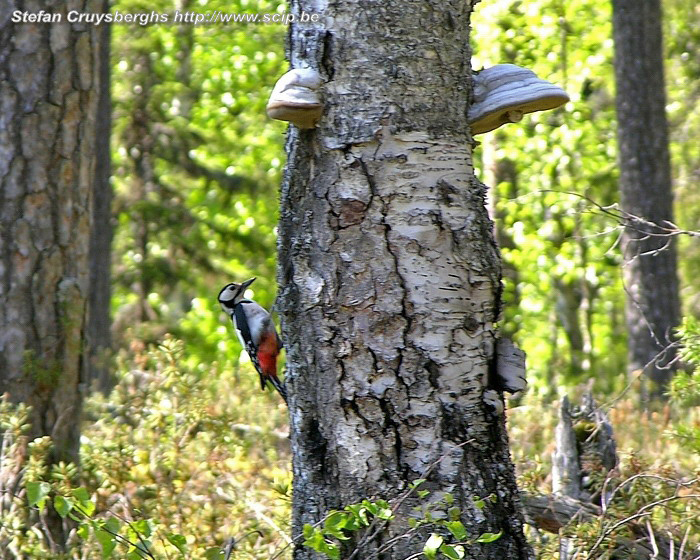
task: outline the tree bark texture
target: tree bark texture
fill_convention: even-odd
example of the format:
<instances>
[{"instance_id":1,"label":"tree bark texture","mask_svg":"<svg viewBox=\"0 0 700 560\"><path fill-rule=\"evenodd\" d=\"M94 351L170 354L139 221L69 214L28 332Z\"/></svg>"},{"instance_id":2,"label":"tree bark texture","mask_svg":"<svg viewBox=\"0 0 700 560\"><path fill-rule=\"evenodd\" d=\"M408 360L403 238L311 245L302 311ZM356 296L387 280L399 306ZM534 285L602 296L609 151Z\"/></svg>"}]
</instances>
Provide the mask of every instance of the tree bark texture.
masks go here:
<instances>
[{"instance_id":1,"label":"tree bark texture","mask_svg":"<svg viewBox=\"0 0 700 560\"><path fill-rule=\"evenodd\" d=\"M0 14L0 393L8 392L13 401L22 401L33 406L31 436L50 435L54 442L53 460L77 460L81 398L81 383L85 381L85 348L86 314L89 286L89 253L92 204L91 194L95 169L95 128L99 89L99 49L103 34L95 25L66 23L67 4L51 2L16 2ZM61 13L62 23L11 23L12 11ZM90 0L80 6L85 12L99 12L103 2Z\"/></svg>"},{"instance_id":2,"label":"tree bark texture","mask_svg":"<svg viewBox=\"0 0 700 560\"><path fill-rule=\"evenodd\" d=\"M293 533L299 538L304 523L318 523L330 509L378 497L396 502L412 480L425 477L431 494L420 501L414 493L403 502L392 525L375 538L348 542L343 557L363 558L404 559L421 550L427 534L415 533L388 546L388 540L406 534L413 506L435 504L449 491L472 539L485 532L504 532L494 543L469 545L468 558L529 558L503 419L482 400L493 361L500 290L500 261L485 206L485 187L474 178L471 160L471 139L466 117L471 91L469 35L470 2L459 0L350 0L340 3L292 0L292 11L321 14L320 24L292 25L289 48L292 67L313 66L325 77L325 114L317 130L301 131L291 126L288 138L288 163L282 191L279 248L280 313L286 346L294 477ZM297 544L295 560L319 558L313 551ZM482 510L475 506L474 497L494 496Z\"/></svg>"},{"instance_id":3,"label":"tree bark texture","mask_svg":"<svg viewBox=\"0 0 700 560\"><path fill-rule=\"evenodd\" d=\"M621 204L623 210L646 221L661 225L673 219L672 194L665 101L662 47L662 20L660 0L613 0L613 20L615 51L616 103L617 107ZM676 268L676 250L672 238L664 237L660 228L633 219L624 232L625 282L627 291L626 316L628 332L628 371L633 372L643 370L654 384L653 391L659 391L672 375L672 370L662 367L673 358L673 351L662 352L672 338L673 330L679 323L680 309Z\"/></svg>"}]
</instances>

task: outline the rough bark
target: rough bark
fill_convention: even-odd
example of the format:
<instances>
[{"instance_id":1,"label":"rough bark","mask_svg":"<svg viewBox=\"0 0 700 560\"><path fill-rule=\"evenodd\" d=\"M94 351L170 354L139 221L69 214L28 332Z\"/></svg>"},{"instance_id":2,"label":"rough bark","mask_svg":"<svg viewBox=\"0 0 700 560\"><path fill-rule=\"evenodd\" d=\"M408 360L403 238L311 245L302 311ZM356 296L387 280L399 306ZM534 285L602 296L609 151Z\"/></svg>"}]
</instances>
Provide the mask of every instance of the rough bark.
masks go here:
<instances>
[{"instance_id":1,"label":"rough bark","mask_svg":"<svg viewBox=\"0 0 700 560\"><path fill-rule=\"evenodd\" d=\"M671 182L665 102L660 1L613 0L613 20L615 51L616 102L617 108L621 204L623 210L650 222L662 225L673 219ZM630 372L643 371L653 383L652 392L660 392L672 375L672 370L664 367L673 357L673 351L663 352L679 322L680 311L676 267L676 250L671 238L663 237L659 228L634 220L625 231L623 239L625 262L625 281L627 292L626 317L628 333L628 368Z\"/></svg>"},{"instance_id":2,"label":"rough bark","mask_svg":"<svg viewBox=\"0 0 700 560\"><path fill-rule=\"evenodd\" d=\"M398 499L413 479L427 478L428 498L407 497L398 510L398 521L372 539L365 539L354 558L404 559L421 550L427 534L418 532L385 547L389 539L405 534L414 505L435 503L449 491L472 539L484 532L504 532L494 543L469 545L468 558L528 558L531 552L522 534L522 521L503 419L486 406L482 397L493 360L500 291L500 263L485 205L485 187L473 178L470 139L466 118L471 86L468 26L472 5L461 0L402 0L327 2L294 0L292 11L321 14L320 24L291 26L290 47L292 66L307 64L319 69L325 78L325 115L317 130L302 132L292 127L288 139L288 165L282 190L279 247L280 312L286 347L294 474L293 533L298 539L304 523L317 523L329 510L370 498ZM298 560L320 557L298 543L293 557ZM495 496L480 510L472 497ZM344 558L359 546L357 537L346 544Z\"/></svg>"},{"instance_id":3,"label":"rough bark","mask_svg":"<svg viewBox=\"0 0 700 560\"><path fill-rule=\"evenodd\" d=\"M552 479L553 493L569 497L576 500L599 501L602 482L608 474L617 464L616 445L611 424L603 411L598 408L590 393L586 393L581 406L573 410L566 395L562 400L559 413L560 419L555 431L556 448L553 456Z\"/></svg>"},{"instance_id":4,"label":"rough bark","mask_svg":"<svg viewBox=\"0 0 700 560\"><path fill-rule=\"evenodd\" d=\"M89 253L92 204L91 194L95 169L95 132L99 85L99 48L103 35L94 25L65 24L67 5L50 2L15 2L15 9L34 12L62 13L63 23L11 23L12 9L0 13L0 393L8 392L12 401L22 401L33 406L31 436L50 435L54 443L53 460L77 460L82 384L85 380L86 362L84 351L89 280ZM83 9L88 12L99 12L103 2L86 2Z\"/></svg>"}]
</instances>

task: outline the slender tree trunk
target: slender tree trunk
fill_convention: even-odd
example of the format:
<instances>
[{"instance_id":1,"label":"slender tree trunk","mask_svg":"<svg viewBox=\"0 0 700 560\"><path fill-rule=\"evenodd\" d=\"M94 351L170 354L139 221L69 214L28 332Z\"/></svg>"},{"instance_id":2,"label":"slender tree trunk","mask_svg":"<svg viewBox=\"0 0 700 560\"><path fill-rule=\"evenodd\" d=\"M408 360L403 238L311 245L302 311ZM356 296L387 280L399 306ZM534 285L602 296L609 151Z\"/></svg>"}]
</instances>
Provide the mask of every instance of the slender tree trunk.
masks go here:
<instances>
[{"instance_id":1,"label":"slender tree trunk","mask_svg":"<svg viewBox=\"0 0 700 560\"><path fill-rule=\"evenodd\" d=\"M623 210L640 218L661 225L673 219L671 181L665 101L662 47L662 20L660 0L613 0L613 19L615 50L616 101L617 105L621 203ZM643 370L653 383L652 392L660 392L672 375L672 370L662 367L673 358L673 351L662 352L672 338L673 330L679 323L680 310L677 281L675 244L668 238L659 236L661 229L640 221L633 221L624 233L625 281L627 292L626 316L628 332L628 368L630 372Z\"/></svg>"},{"instance_id":2,"label":"slender tree trunk","mask_svg":"<svg viewBox=\"0 0 700 560\"><path fill-rule=\"evenodd\" d=\"M88 333L90 348L89 375L90 382L99 390L106 394L112 389L114 381L110 368L111 340L110 300L111 296L111 246L113 234L111 204L112 200L110 139L111 127L110 62L110 45L111 25L103 24L98 28L102 34L99 53L100 61L100 85L96 128L96 164L93 203L93 223L90 248L90 291ZM104 0L103 11L108 11L108 2Z\"/></svg>"},{"instance_id":3,"label":"slender tree trunk","mask_svg":"<svg viewBox=\"0 0 700 560\"><path fill-rule=\"evenodd\" d=\"M485 205L485 187L474 178L466 117L471 87L469 36L470 3L459 0L350 0L340 3L293 0L292 12L319 13L320 23L292 26L290 45L292 65L318 67L325 79L326 114L317 130L290 130L287 149L289 160L282 192L279 249L280 310L287 351L294 476L293 533L298 538L305 523L317 523L329 510L370 498L384 498L396 503L411 481L423 477L431 494L421 500L412 493L398 508L396 521L374 538L347 541L343 557L363 558L405 559L422 550L427 534L417 531L388 545L389 539L407 534L412 508L420 503L446 510L440 499L450 492L471 540L486 532L503 534L495 543L468 545L469 559L529 558L503 418L486 405L483 396L494 354L495 322L499 313L500 263ZM298 544L294 559L320 558L313 551ZM481 510L472 498L493 496Z\"/></svg>"},{"instance_id":4,"label":"slender tree trunk","mask_svg":"<svg viewBox=\"0 0 700 560\"><path fill-rule=\"evenodd\" d=\"M85 335L89 286L89 252L92 215L92 191L95 174L96 119L100 86L99 53L103 33L91 24L66 24L67 5L53 2L15 3L16 10L62 14L63 23L12 23L10 10L0 15L0 393L7 392L13 401L22 401L33 406L31 436L50 435L54 442L53 460L78 460L81 385L86 381ZM101 2L87 2L85 11L100 12Z\"/></svg>"}]
</instances>

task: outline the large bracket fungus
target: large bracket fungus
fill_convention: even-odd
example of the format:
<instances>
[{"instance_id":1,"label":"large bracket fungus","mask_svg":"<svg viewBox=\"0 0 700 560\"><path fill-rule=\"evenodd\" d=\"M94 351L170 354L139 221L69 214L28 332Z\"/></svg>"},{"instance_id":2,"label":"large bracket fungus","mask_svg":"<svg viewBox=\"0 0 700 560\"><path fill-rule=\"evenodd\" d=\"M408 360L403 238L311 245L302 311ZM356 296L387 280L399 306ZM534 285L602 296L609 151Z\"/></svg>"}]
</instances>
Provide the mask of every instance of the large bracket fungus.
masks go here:
<instances>
[{"instance_id":1,"label":"large bracket fungus","mask_svg":"<svg viewBox=\"0 0 700 560\"><path fill-rule=\"evenodd\" d=\"M276 83L269 99L266 109L268 116L274 119L291 122L301 129L309 129L315 127L323 111L323 106L319 91L322 83L322 79L317 71L310 68L298 68L285 73Z\"/></svg>"},{"instance_id":2,"label":"large bracket fungus","mask_svg":"<svg viewBox=\"0 0 700 560\"><path fill-rule=\"evenodd\" d=\"M510 122L519 122L525 113L554 109L569 101L569 97L563 89L545 80L539 79L533 71L511 64L501 64L480 71L474 74L474 101L469 110L468 118L474 135L488 132Z\"/></svg>"}]
</instances>

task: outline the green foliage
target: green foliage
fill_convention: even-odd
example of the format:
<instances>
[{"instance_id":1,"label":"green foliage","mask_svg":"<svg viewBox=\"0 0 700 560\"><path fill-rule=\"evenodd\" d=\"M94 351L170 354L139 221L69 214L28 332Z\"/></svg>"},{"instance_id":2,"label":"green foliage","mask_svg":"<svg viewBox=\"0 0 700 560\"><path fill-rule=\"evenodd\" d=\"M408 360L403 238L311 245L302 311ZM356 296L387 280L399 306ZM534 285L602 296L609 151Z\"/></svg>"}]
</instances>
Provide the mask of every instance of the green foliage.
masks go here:
<instances>
[{"instance_id":1,"label":"green foliage","mask_svg":"<svg viewBox=\"0 0 700 560\"><path fill-rule=\"evenodd\" d=\"M474 538L469 539L467 529L461 520L462 512L459 508L453 506L455 498L447 492L436 500L426 500L431 491L418 489L426 479L416 479L409 486L408 490L392 504L384 500L371 501L366 499L357 504L350 504L340 511L334 510L328 513L322 522L315 525L305 524L303 530L303 544L333 560L341 559L342 544L350 541L361 544L363 540L371 537L388 528L391 522L397 520L396 510L409 496L415 495L420 502L413 509L414 514L408 518L408 528L403 536L408 537L419 530L442 530L442 533L431 532L423 546L422 553L428 559L444 558L457 559L466 558L468 547L478 543L485 544L498 540L502 534L501 530L497 533L485 532ZM487 502L495 503L497 499L494 494L483 499L476 497L473 504L479 509L483 509ZM393 537L382 549L386 551L391 548L391 543L400 540Z\"/></svg>"},{"instance_id":2,"label":"green foliage","mask_svg":"<svg viewBox=\"0 0 700 560\"><path fill-rule=\"evenodd\" d=\"M528 377L532 388L550 397L561 387L578 383L592 375L598 388L609 391L620 384L625 361L624 300L620 276L620 257L615 248L616 231L603 235L616 225L596 213L588 198L606 206L617 201L610 5L580 1L539 0L532 2L505 0L478 4L473 18L474 69L509 62L530 68L541 77L561 85L570 95L572 101L560 109L527 115L521 124L503 126L495 132L476 137L483 144L475 150L477 172L490 188L506 272L504 280L504 317L500 328L513 336L528 354Z\"/></svg>"},{"instance_id":3,"label":"green foliage","mask_svg":"<svg viewBox=\"0 0 700 560\"><path fill-rule=\"evenodd\" d=\"M227 25L114 25L113 49L113 162L116 215L113 313L116 338L120 343L137 338L151 344L169 332L186 341L190 364L235 357L241 348L220 344L229 334L221 330L216 294L225 283L257 275L256 297L263 305L271 306L274 296L277 193L284 156L282 148L284 125L266 118L264 107L274 82L288 67L283 55L284 27L280 25L231 24ZM251 11L247 0L208 0L189 5L190 11L234 13ZM173 13L180 5L164 0L144 6L140 0L118 0L113 8L125 12L152 11ZM287 8L283 2L261 0L255 4L255 12L276 12Z\"/></svg>"},{"instance_id":4,"label":"green foliage","mask_svg":"<svg viewBox=\"0 0 700 560\"><path fill-rule=\"evenodd\" d=\"M350 540L352 534L369 527L375 519L385 521L389 521L395 517L387 501L381 500L373 502L364 499L361 503L348 505L342 511L332 510L325 518L321 526L317 527L306 523L303 529L304 545L311 548L333 560L339 560L341 551L336 541L345 541Z\"/></svg>"},{"instance_id":5,"label":"green foliage","mask_svg":"<svg viewBox=\"0 0 700 560\"><path fill-rule=\"evenodd\" d=\"M666 72L667 111L670 131L671 162L674 182L675 210L679 227L696 231L700 222L700 192L697 187L700 174L700 144L696 140L700 134L700 10L695 0L664 0L664 42L667 53ZM679 243L679 267L682 283L686 287L683 294L686 313L696 317L700 316L700 295L696 280L700 275L700 246L696 239L680 238Z\"/></svg>"},{"instance_id":6,"label":"green foliage","mask_svg":"<svg viewBox=\"0 0 700 560\"><path fill-rule=\"evenodd\" d=\"M681 357L687 365L693 368L692 373L688 374L681 372L674 377L669 388L670 404L679 411L690 411L700 406L700 321L693 318L686 318L679 330L681 345L682 343ZM675 434L683 447L692 453L700 454L700 423L689 422L676 425Z\"/></svg>"},{"instance_id":7,"label":"green foliage","mask_svg":"<svg viewBox=\"0 0 700 560\"><path fill-rule=\"evenodd\" d=\"M228 538L238 538L237 559L267 559L282 549L281 541L288 530L289 497L278 492L289 489L288 440L276 432L284 424L285 408L266 393L261 395L254 374L236 381L213 366L204 380L183 361L184 344L167 336L159 346L121 356L121 380L108 401L95 395L86 404L89 421L82 428L81 468L63 463L46 466L52 443L48 437L27 441L29 409L0 400L0 433L3 452L0 465L3 505L0 509L0 557L65 560L216 558ZM55 515L71 528L66 556L60 557L47 537L40 519ZM219 382L237 390L221 392ZM258 535L258 539L242 538L244 534Z\"/></svg>"}]
</instances>

